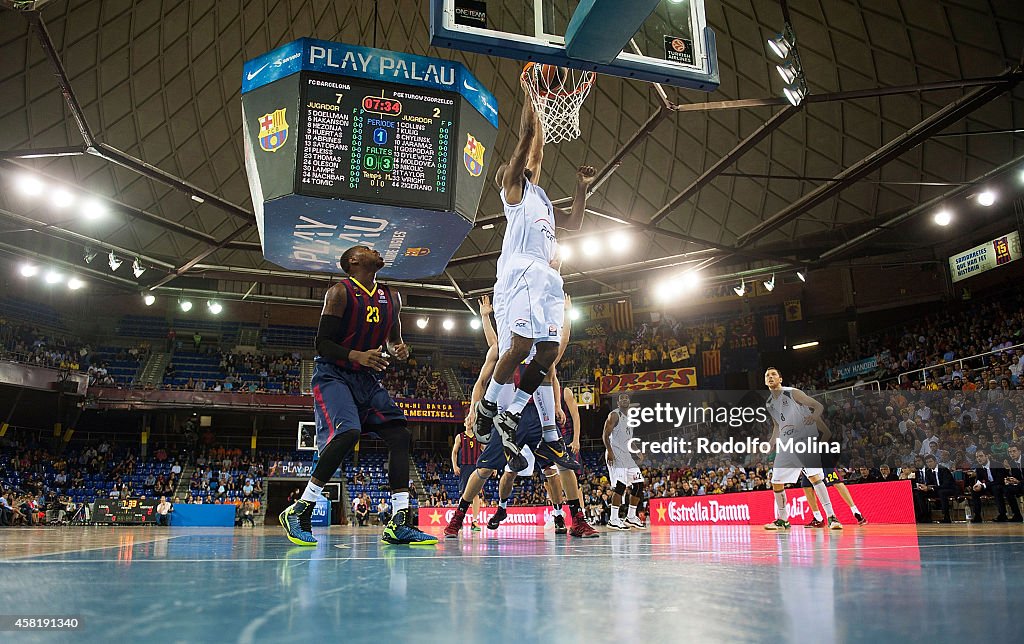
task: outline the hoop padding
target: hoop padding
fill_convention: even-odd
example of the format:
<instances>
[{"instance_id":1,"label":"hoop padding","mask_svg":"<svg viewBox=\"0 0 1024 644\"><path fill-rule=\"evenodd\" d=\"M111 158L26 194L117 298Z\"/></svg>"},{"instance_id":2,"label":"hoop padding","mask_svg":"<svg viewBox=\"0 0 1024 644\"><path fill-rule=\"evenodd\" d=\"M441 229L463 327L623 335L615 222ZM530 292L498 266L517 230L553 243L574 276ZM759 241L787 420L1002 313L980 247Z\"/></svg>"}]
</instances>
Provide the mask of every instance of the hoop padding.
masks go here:
<instances>
[{"instance_id":1,"label":"hoop padding","mask_svg":"<svg viewBox=\"0 0 1024 644\"><path fill-rule=\"evenodd\" d=\"M525 66L521 76L521 81L528 91L533 105L543 128L545 143L556 143L574 140L580 136L580 112L583 102L589 94L596 80L596 74L591 71L584 71L567 68L536 64L531 62Z\"/></svg>"}]
</instances>

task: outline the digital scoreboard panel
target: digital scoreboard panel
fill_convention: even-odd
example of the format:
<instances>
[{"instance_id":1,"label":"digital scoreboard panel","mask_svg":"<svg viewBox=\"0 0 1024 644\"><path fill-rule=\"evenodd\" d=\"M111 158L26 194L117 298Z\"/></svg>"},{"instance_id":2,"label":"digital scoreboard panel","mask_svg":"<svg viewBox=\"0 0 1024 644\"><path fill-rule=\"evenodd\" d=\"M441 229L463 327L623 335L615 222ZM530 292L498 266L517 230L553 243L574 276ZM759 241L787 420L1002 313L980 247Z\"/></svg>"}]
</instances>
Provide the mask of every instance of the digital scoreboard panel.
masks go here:
<instances>
[{"instance_id":1,"label":"digital scoreboard panel","mask_svg":"<svg viewBox=\"0 0 1024 644\"><path fill-rule=\"evenodd\" d=\"M99 523L134 524L153 523L157 522L156 508L158 501L154 499L99 499L94 502L92 512L92 522Z\"/></svg>"},{"instance_id":2,"label":"digital scoreboard panel","mask_svg":"<svg viewBox=\"0 0 1024 644\"><path fill-rule=\"evenodd\" d=\"M296 169L296 192L312 196L439 210L451 210L454 192L454 133L458 118L458 97L456 93L306 72L300 82L299 136Z\"/></svg>"}]
</instances>

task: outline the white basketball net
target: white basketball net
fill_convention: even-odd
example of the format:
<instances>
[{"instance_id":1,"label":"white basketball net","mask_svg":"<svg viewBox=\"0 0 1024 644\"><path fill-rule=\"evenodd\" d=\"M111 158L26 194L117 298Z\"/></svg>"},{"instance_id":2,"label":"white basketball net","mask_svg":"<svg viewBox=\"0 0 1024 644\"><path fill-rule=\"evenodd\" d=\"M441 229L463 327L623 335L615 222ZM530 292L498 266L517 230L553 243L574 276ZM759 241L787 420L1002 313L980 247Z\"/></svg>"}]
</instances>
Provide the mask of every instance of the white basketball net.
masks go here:
<instances>
[{"instance_id":1,"label":"white basketball net","mask_svg":"<svg viewBox=\"0 0 1024 644\"><path fill-rule=\"evenodd\" d=\"M594 84L597 75L593 72L528 63L522 74L522 81L529 91L530 97L543 129L545 143L555 143L574 140L580 136L580 112L582 104L588 95Z\"/></svg>"}]
</instances>

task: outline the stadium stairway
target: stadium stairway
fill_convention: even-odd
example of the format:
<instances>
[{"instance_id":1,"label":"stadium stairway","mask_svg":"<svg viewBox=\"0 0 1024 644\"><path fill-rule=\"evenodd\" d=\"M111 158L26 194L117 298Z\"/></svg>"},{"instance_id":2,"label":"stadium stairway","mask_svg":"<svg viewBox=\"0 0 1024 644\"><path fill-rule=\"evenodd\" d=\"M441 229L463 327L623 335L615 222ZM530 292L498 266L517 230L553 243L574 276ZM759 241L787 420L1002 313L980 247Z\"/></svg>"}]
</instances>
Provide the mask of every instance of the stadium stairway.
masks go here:
<instances>
[{"instance_id":1,"label":"stadium stairway","mask_svg":"<svg viewBox=\"0 0 1024 644\"><path fill-rule=\"evenodd\" d=\"M301 377L300 387L302 392L307 394L311 393L311 380L313 375L314 365L315 364L313 360L304 360L301 361L300 379Z\"/></svg>"},{"instance_id":2,"label":"stadium stairway","mask_svg":"<svg viewBox=\"0 0 1024 644\"><path fill-rule=\"evenodd\" d=\"M259 327L243 325L240 330L236 352L239 348L248 347L252 347L254 350L257 346L260 331Z\"/></svg>"},{"instance_id":3,"label":"stadium stairway","mask_svg":"<svg viewBox=\"0 0 1024 644\"><path fill-rule=\"evenodd\" d=\"M193 463L189 462L182 467L182 471L173 493L173 498L179 498L184 502L188 495L190 482L192 476L195 470L195 466Z\"/></svg>"},{"instance_id":4,"label":"stadium stairway","mask_svg":"<svg viewBox=\"0 0 1024 644\"><path fill-rule=\"evenodd\" d=\"M453 368L447 367L441 371L442 376L448 387L449 393L453 399L461 400L465 400L467 397L457 376Z\"/></svg>"},{"instance_id":5,"label":"stadium stairway","mask_svg":"<svg viewBox=\"0 0 1024 644\"><path fill-rule=\"evenodd\" d=\"M418 506L419 499L424 495L425 490L425 486L418 467L414 459L410 455L410 478L415 489L417 498L415 499L410 498L410 504L415 500Z\"/></svg>"},{"instance_id":6,"label":"stadium stairway","mask_svg":"<svg viewBox=\"0 0 1024 644\"><path fill-rule=\"evenodd\" d=\"M163 380L164 376L164 371L171 359L171 354L164 352L154 352L149 358L146 363L137 379L137 383L144 387L159 387Z\"/></svg>"}]
</instances>

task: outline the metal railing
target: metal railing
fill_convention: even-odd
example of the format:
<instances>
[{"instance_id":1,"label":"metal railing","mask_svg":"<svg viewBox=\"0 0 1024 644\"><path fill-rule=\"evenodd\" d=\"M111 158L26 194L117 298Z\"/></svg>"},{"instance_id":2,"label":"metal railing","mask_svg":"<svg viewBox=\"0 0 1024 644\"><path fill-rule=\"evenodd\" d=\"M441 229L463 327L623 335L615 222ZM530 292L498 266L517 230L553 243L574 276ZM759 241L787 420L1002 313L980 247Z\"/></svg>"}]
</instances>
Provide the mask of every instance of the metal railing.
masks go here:
<instances>
[{"instance_id":1,"label":"metal railing","mask_svg":"<svg viewBox=\"0 0 1024 644\"><path fill-rule=\"evenodd\" d=\"M831 397L844 397L846 392L853 393L858 389L867 389L881 392L881 383L877 380L862 382L836 389L820 392L813 395L814 398L823 398L826 402Z\"/></svg>"},{"instance_id":2,"label":"metal railing","mask_svg":"<svg viewBox=\"0 0 1024 644\"><path fill-rule=\"evenodd\" d=\"M1005 348L993 350L987 352L966 357L935 364L906 372L898 374L897 379L897 383L902 382L903 377L912 374L920 373L922 382L927 382L927 374L931 369L942 368L952 365L958 365L958 369L962 370L964 362L971 360L1005 352L1014 349L1019 349L1024 348L1024 343L1020 343Z\"/></svg>"}]
</instances>

